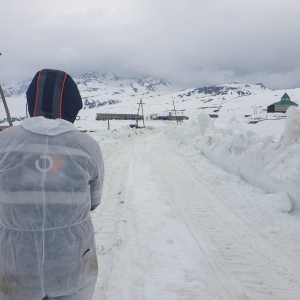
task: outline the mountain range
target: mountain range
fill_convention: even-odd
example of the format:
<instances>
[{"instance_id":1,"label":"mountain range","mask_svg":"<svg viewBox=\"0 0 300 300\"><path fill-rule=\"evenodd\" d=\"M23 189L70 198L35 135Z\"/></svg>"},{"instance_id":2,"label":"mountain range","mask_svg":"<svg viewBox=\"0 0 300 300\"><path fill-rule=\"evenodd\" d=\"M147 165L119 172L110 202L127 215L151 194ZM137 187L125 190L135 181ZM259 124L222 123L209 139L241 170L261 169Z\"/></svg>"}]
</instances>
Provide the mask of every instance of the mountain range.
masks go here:
<instances>
[{"instance_id":1,"label":"mountain range","mask_svg":"<svg viewBox=\"0 0 300 300\"><path fill-rule=\"evenodd\" d=\"M182 89L165 80L161 79L151 78L140 79L129 77L122 77L115 74L101 74L94 72L88 72L77 78L73 78L77 84L83 100L84 108L80 113L83 118L88 119L95 120L96 113L137 113L140 101L144 104L144 111L146 116L153 114L163 115L174 114L176 109L177 114L184 115L192 119L196 119L200 113L214 114L219 118L215 121L221 125L226 123L230 117L237 117L242 123L248 123L252 119L261 120L266 119L266 110L267 106L280 100L284 93L288 93L292 101L300 103L300 88L273 91L269 89L261 83L253 84L243 84L234 82L226 84L197 87L190 89ZM26 115L26 92L31 80L24 80L19 82L5 82L2 85L13 120L15 121L23 119ZM6 122L6 117L4 109L0 109L0 122ZM279 115L272 115L271 118L276 119Z\"/></svg>"}]
</instances>

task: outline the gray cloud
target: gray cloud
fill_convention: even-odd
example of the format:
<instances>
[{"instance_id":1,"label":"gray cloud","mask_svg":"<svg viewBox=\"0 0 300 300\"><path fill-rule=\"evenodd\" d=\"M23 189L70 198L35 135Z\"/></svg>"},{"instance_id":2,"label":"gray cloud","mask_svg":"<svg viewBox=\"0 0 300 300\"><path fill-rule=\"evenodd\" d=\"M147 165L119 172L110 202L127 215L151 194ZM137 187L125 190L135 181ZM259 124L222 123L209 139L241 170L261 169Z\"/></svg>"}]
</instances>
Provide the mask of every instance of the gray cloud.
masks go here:
<instances>
[{"instance_id":1,"label":"gray cloud","mask_svg":"<svg viewBox=\"0 0 300 300\"><path fill-rule=\"evenodd\" d=\"M0 80L30 78L41 68L56 68L65 70L75 76L89 70L104 72L115 72L122 75L141 76L151 75L164 78L176 83L180 83L187 87L193 87L208 84L219 84L233 81L254 83L261 82L272 88L300 87L300 57L300 41L297 37L297 31L300 26L300 20L297 15L300 10L300 2L296 0L254 0L250 1L230 0L182 0L178 1L164 0L55 0L49 1L27 0L12 0L7 3L2 4L3 16L0 20L0 31L2 39L0 52L4 53L0 59L1 67Z\"/></svg>"}]
</instances>

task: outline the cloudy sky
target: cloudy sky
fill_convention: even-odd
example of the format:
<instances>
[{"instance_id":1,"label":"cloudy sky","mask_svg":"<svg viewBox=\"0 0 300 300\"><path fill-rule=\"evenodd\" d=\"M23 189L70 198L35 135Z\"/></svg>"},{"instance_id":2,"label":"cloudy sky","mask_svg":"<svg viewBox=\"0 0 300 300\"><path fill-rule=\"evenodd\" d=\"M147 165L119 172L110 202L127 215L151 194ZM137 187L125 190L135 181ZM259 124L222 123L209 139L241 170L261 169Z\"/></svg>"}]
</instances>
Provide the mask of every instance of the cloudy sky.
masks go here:
<instances>
[{"instance_id":1,"label":"cloudy sky","mask_svg":"<svg viewBox=\"0 0 300 300\"><path fill-rule=\"evenodd\" d=\"M186 87L195 87L211 84L218 84L231 82L256 83L261 82L273 89L296 87L300 87L300 41L299 37L300 23L300 0L295 0L72 0L1 0L0 31L1 35L0 50L0 80L13 79L29 79L41 68L54 68L64 70L75 77L87 71L114 72L119 75L126 75L139 77L152 76L166 79L176 84L181 84Z\"/></svg>"}]
</instances>

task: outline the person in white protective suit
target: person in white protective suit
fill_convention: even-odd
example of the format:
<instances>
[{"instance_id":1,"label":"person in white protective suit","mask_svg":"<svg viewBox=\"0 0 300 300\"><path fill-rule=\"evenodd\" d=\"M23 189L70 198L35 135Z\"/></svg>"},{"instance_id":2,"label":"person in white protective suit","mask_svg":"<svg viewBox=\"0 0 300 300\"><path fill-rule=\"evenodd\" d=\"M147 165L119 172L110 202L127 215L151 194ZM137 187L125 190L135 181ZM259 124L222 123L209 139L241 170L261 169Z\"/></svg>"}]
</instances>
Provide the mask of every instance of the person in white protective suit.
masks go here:
<instances>
[{"instance_id":1,"label":"person in white protective suit","mask_svg":"<svg viewBox=\"0 0 300 300\"><path fill-rule=\"evenodd\" d=\"M48 300L52 299L67 300L91 300L93 295L98 271L93 225L91 221L90 212L100 204L103 181L103 163L100 148L96 141L88 135L79 132L73 124L78 112L82 107L82 100L76 84L69 75L62 71L45 69L37 73L27 91L28 110L31 117L20 124L9 128L0 133L0 300Z\"/></svg>"}]
</instances>

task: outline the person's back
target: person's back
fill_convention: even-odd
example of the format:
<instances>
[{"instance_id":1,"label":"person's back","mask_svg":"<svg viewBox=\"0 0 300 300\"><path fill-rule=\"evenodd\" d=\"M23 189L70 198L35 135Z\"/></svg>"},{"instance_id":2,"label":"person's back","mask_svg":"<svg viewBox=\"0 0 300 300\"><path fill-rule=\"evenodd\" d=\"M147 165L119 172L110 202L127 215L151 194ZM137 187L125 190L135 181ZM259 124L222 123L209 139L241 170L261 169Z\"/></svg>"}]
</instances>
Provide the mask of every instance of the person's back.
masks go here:
<instances>
[{"instance_id":1,"label":"person's back","mask_svg":"<svg viewBox=\"0 0 300 300\"><path fill-rule=\"evenodd\" d=\"M100 202L103 182L103 164L99 145L90 137L79 132L73 125L78 110L69 111L58 102L62 111L69 113L67 122L61 116L53 120L40 116L26 120L21 125L7 129L0 134L0 299L28 300L57 299L87 300L92 298L98 271L93 228L90 218L90 210L95 208ZM45 114L49 117L55 109L46 110L50 98L55 100L53 94L49 99L35 94L34 106L30 105L32 117ZM27 93L28 104L30 104L30 92L36 87L37 94L40 87L44 88L44 93L49 86L45 87L51 79L61 76L63 72L50 70L43 70L44 82L39 82L37 75ZM68 95L68 90L76 84L70 81L64 92L62 84L60 101L68 102L62 96L63 92ZM51 88L58 94L59 85L57 81ZM47 78L49 71L51 76ZM40 114L38 109L40 104Z\"/></svg>"}]
</instances>

